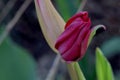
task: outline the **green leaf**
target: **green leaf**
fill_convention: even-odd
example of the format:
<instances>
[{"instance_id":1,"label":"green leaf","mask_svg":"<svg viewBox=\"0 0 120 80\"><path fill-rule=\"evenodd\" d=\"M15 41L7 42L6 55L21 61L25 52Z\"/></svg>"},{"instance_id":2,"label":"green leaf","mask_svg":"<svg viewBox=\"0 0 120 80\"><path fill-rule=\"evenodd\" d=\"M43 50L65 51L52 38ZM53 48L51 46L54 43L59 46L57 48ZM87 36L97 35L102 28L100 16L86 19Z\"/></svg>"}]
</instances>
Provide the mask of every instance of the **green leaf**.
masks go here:
<instances>
[{"instance_id":1,"label":"green leaf","mask_svg":"<svg viewBox=\"0 0 120 80\"><path fill-rule=\"evenodd\" d=\"M97 76L98 80L114 80L114 78L111 66L108 61L104 56L102 52L98 47L96 50L96 68Z\"/></svg>"},{"instance_id":2,"label":"green leaf","mask_svg":"<svg viewBox=\"0 0 120 80\"><path fill-rule=\"evenodd\" d=\"M35 71L35 63L31 56L24 50L16 45L12 43L11 42L11 41L7 39L7 40L4 41L0 46L0 80L36 80Z\"/></svg>"},{"instance_id":3,"label":"green leaf","mask_svg":"<svg viewBox=\"0 0 120 80\"><path fill-rule=\"evenodd\" d=\"M95 61L94 63L95 59L93 55L91 55L91 49L88 48L86 53L84 57L79 61L79 64L82 70L82 72L83 72L86 79L87 80L96 80L96 76L95 67ZM88 65L89 65L89 66L88 67Z\"/></svg>"},{"instance_id":4,"label":"green leaf","mask_svg":"<svg viewBox=\"0 0 120 80\"><path fill-rule=\"evenodd\" d=\"M78 77L78 80L86 80L83 74L79 64L77 63L79 62L75 62L74 65L74 67Z\"/></svg>"}]
</instances>

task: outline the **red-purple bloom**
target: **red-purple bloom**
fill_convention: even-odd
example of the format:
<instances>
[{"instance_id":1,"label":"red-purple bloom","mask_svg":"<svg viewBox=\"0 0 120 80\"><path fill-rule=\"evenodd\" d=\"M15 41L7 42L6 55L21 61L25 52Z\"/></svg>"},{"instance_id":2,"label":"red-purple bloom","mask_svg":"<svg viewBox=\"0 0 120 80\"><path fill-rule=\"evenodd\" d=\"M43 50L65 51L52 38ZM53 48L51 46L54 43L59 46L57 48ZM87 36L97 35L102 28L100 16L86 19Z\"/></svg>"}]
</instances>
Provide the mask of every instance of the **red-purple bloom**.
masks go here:
<instances>
[{"instance_id":1,"label":"red-purple bloom","mask_svg":"<svg viewBox=\"0 0 120 80\"><path fill-rule=\"evenodd\" d=\"M84 11L85 12L80 12L75 15L71 18L69 19L65 26L65 30L59 37L55 45L55 48L58 49L58 50L60 53L63 59L68 62L69 61L76 61L81 59L84 55L87 49L88 45L88 41L90 36L91 30L90 25L91 27L91 21L89 17L88 18L88 13Z\"/></svg>"}]
</instances>

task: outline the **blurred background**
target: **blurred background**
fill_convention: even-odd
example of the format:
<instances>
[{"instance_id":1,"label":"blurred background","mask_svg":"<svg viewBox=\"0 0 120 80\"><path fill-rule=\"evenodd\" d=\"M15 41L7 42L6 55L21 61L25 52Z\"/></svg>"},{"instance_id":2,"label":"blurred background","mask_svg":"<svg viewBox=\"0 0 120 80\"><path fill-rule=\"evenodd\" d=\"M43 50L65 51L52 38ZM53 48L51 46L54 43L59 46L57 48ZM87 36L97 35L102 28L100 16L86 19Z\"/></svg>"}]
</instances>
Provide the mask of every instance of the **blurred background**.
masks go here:
<instances>
[{"instance_id":1,"label":"blurred background","mask_svg":"<svg viewBox=\"0 0 120 80\"><path fill-rule=\"evenodd\" d=\"M0 80L45 80L46 77L53 63L54 59L56 55L50 48L46 42L42 33L38 22L36 13L35 9L34 0L0 0ZM92 41L85 56L79 63L87 80L97 80L96 76L95 65L95 49L96 47L100 47L105 55L109 61L111 65L115 76L115 80L119 80L120 78L120 8L120 1L118 0L83 0L85 1L79 0L52 0L53 3L55 7L61 15L66 22L72 15L74 15L81 7L79 6L82 6L84 10L89 12L89 15L92 21L92 27L96 25L101 24L105 25L107 29L103 32L99 34L98 30L97 34ZM69 75L67 71L66 65L64 63L60 62L57 73L55 76L55 80L70 80Z\"/></svg>"}]
</instances>

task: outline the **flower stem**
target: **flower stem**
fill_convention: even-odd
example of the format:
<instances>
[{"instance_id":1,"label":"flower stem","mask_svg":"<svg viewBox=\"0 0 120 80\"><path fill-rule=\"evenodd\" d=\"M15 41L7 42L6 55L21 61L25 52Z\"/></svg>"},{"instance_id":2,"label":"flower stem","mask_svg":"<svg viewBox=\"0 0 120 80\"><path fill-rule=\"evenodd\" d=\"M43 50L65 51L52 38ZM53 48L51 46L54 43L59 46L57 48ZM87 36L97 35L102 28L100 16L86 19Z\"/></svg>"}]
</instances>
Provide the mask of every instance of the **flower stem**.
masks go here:
<instances>
[{"instance_id":1,"label":"flower stem","mask_svg":"<svg viewBox=\"0 0 120 80\"><path fill-rule=\"evenodd\" d=\"M86 80L79 65L78 62L74 62L70 63L67 63L68 70L71 77L71 80Z\"/></svg>"},{"instance_id":2,"label":"flower stem","mask_svg":"<svg viewBox=\"0 0 120 80\"><path fill-rule=\"evenodd\" d=\"M68 70L71 78L71 80L78 80L76 72L74 66L74 64L72 63L68 64L70 63L67 63Z\"/></svg>"}]
</instances>

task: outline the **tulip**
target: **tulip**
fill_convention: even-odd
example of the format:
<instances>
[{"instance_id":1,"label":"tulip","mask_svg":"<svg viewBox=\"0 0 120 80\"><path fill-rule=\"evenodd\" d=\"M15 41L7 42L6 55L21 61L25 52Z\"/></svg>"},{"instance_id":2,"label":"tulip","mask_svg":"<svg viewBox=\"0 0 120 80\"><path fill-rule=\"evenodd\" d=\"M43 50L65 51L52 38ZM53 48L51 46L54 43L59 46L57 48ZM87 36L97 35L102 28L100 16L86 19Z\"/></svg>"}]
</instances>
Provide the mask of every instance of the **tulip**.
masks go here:
<instances>
[{"instance_id":1,"label":"tulip","mask_svg":"<svg viewBox=\"0 0 120 80\"><path fill-rule=\"evenodd\" d=\"M41 26L40 26L44 36L47 42L51 48L51 49L57 53L59 53L63 55L66 51L63 54L63 51L67 49L69 49L69 51L73 52L75 52L71 50L75 50L76 53L78 51L74 49L74 46L73 46L70 51L70 46L71 45L74 44L74 40L78 42L76 43L80 43L79 44L75 44L76 46L81 45L81 50L80 50L83 54L85 50L86 52L86 47L87 45L85 44L89 44L92 39L92 38L95 34L97 29L101 27L101 25L92 29L89 28L91 27L89 27L91 23L88 17L88 21L87 19L87 13L85 12L80 15L81 17L79 18L78 19L79 15L75 16L68 21L66 25L66 27L65 24L65 23L61 16L59 14L54 7L51 2L51 0L33 0L35 1L35 5L38 18L39 22ZM67 63L66 63L72 80L85 80L84 75L83 75L78 63L79 62L74 62L69 64ZM77 36L76 32L78 33L79 31L80 30L81 33L80 34L78 38L80 38L82 35L81 41L77 40L75 40L78 35ZM64 45L63 45L62 45L63 40L68 40L66 39L69 38L71 39L67 41L69 42L67 42L65 41ZM67 57L67 61L72 61L71 59L71 55L68 59ZM61 38L58 38L60 34L64 34L63 38L61 35ZM80 56L76 55L75 54L76 58L75 60ZM76 27L71 27L74 25L75 26L76 24L77 22L77 25ZM58 49L55 49L55 41L56 43L56 48ZM87 27L84 29L85 26L89 26ZM71 44L70 43L68 47L67 45L71 42ZM64 32L64 27L65 25L65 30ZM80 26L79 29L77 27L78 26ZM60 46L62 46L64 47L62 48L63 47L60 48ZM59 40L62 41L62 42L59 42ZM85 23L83 26L83 22ZM62 51L61 48L62 49L64 49ZM88 33L86 32L89 31ZM72 36L71 38L69 37ZM89 36L89 41L88 39ZM81 26L81 30L80 28ZM57 43L56 41L57 39ZM82 45L81 43L82 41ZM66 46L65 48L64 46ZM69 55L68 53L67 55ZM64 56L66 56L65 54ZM72 56L74 56L73 54ZM51 80L53 80L52 78Z\"/></svg>"},{"instance_id":2,"label":"tulip","mask_svg":"<svg viewBox=\"0 0 120 80\"><path fill-rule=\"evenodd\" d=\"M88 14L85 10L84 12L80 12L75 15L71 18L69 19L65 26L65 30L58 38L55 45L55 48L58 49L59 52L64 60L68 62L77 61L79 60L84 56L88 46L89 42L90 35L93 31L93 28L91 28L91 21L89 17L88 18Z\"/></svg>"}]
</instances>

